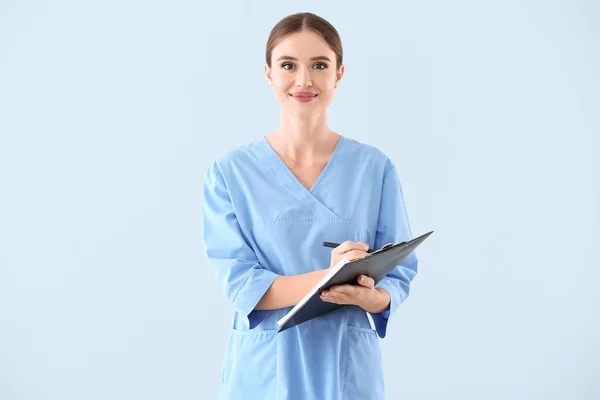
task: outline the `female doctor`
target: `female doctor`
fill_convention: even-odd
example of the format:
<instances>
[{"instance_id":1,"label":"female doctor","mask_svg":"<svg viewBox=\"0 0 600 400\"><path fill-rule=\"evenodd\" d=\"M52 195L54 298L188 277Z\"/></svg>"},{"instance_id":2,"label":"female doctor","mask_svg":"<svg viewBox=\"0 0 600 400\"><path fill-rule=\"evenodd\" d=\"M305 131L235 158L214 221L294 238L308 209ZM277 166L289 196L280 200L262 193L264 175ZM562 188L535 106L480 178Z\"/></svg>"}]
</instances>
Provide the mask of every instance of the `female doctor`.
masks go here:
<instances>
[{"instance_id":1,"label":"female doctor","mask_svg":"<svg viewBox=\"0 0 600 400\"><path fill-rule=\"evenodd\" d=\"M384 399L384 384L379 338L384 338L388 321L409 293L410 283L417 272L417 258L413 252L377 284L368 276L358 276L358 285L340 285L322 293L322 300L343 305L330 313L277 333L277 322L341 259L353 260L365 257L369 247L377 249L386 244L411 240L412 236L397 168L381 150L332 131L327 125L327 108L344 73L342 45L337 30L324 19L311 13L299 13L282 18L271 31L266 48L265 74L281 106L280 123L275 131L218 157L209 168L205 176L202 205L204 249L221 289L234 306L232 325L222 371L220 399L318 399ZM342 244L333 250L322 246L324 240Z\"/></svg>"}]
</instances>

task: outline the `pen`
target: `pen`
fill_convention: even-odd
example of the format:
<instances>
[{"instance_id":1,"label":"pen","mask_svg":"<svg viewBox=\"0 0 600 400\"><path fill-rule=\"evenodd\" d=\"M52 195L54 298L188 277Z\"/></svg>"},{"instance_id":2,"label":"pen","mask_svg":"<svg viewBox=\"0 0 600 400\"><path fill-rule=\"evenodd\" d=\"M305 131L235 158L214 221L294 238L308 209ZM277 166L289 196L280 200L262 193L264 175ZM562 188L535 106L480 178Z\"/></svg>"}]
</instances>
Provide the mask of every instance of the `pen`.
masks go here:
<instances>
[{"instance_id":1,"label":"pen","mask_svg":"<svg viewBox=\"0 0 600 400\"><path fill-rule=\"evenodd\" d=\"M339 243L327 242L323 242L323 246L327 247L334 248L338 247L340 245ZM371 249L369 249L368 248L367 253L371 253L375 251L376 250Z\"/></svg>"}]
</instances>

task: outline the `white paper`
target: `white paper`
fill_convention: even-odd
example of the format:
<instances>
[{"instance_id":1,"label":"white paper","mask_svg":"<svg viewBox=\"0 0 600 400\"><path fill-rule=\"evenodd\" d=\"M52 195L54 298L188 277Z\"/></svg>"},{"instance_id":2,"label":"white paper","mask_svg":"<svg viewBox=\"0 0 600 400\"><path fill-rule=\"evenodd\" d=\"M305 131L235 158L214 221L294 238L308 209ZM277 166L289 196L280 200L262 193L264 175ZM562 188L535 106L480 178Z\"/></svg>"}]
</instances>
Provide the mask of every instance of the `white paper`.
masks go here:
<instances>
[{"instance_id":1,"label":"white paper","mask_svg":"<svg viewBox=\"0 0 600 400\"><path fill-rule=\"evenodd\" d=\"M278 328L285 324L288 320L294 316L297 312L316 292L319 288L341 269L345 264L349 262L345 257L329 270L329 271L311 290L311 291L300 300L298 304L297 304L283 317L277 321Z\"/></svg>"}]
</instances>

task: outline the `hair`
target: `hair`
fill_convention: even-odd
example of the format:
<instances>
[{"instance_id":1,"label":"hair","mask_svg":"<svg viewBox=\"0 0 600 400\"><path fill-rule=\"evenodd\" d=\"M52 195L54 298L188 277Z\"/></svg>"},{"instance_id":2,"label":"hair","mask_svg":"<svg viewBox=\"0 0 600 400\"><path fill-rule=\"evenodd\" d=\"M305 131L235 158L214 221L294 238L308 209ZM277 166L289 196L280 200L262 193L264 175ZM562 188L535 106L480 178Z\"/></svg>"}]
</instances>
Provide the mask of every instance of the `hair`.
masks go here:
<instances>
[{"instance_id":1,"label":"hair","mask_svg":"<svg viewBox=\"0 0 600 400\"><path fill-rule=\"evenodd\" d=\"M339 69L343 61L343 51L340 37L338 32L333 25L324 19L312 13L297 13L288 16L282 19L274 26L269 35L266 47L266 63L271 69L271 58L274 47L288 35L293 33L305 31L311 31L320 35L326 42L334 52L336 56L336 70Z\"/></svg>"}]
</instances>

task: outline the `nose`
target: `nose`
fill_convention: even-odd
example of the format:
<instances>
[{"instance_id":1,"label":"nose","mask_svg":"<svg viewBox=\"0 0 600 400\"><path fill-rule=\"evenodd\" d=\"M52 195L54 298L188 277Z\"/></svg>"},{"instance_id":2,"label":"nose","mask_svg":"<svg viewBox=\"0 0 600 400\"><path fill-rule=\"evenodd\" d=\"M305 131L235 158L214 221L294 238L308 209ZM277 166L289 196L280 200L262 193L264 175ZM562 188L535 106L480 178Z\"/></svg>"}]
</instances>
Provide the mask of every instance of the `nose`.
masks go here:
<instances>
[{"instance_id":1,"label":"nose","mask_svg":"<svg viewBox=\"0 0 600 400\"><path fill-rule=\"evenodd\" d=\"M296 78L296 83L297 87L303 87L312 86L312 81L310 73L310 71L304 68L299 68L298 71Z\"/></svg>"}]
</instances>

